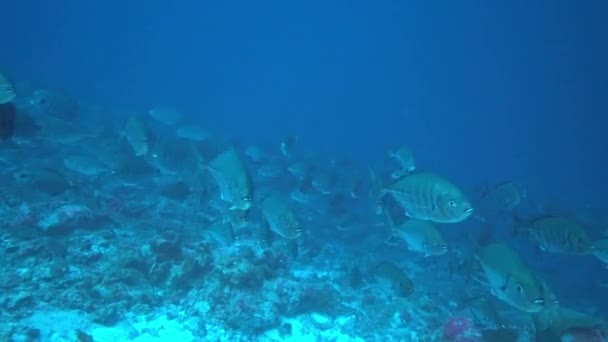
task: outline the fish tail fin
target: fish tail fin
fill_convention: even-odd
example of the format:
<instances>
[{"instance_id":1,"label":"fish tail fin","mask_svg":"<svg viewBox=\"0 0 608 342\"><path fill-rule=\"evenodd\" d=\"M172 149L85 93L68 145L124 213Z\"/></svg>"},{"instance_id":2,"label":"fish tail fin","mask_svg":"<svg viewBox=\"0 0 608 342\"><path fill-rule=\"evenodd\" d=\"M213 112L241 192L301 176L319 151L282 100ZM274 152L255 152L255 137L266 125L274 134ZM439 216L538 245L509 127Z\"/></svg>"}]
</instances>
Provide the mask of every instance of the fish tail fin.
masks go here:
<instances>
[{"instance_id":1,"label":"fish tail fin","mask_svg":"<svg viewBox=\"0 0 608 342\"><path fill-rule=\"evenodd\" d=\"M394 222L394 221L390 213L387 208L383 207L382 210L383 215L385 222L387 226L391 231L393 230L395 225Z\"/></svg>"},{"instance_id":2,"label":"fish tail fin","mask_svg":"<svg viewBox=\"0 0 608 342\"><path fill-rule=\"evenodd\" d=\"M488 223L481 224L480 230L475 233L467 234L467 238L473 247L476 252L480 248L487 245L493 240L493 234L494 226Z\"/></svg>"},{"instance_id":3,"label":"fish tail fin","mask_svg":"<svg viewBox=\"0 0 608 342\"><path fill-rule=\"evenodd\" d=\"M375 169L373 167L369 167L369 170L368 168L371 184L370 196L374 199L377 195L379 186L378 185L379 181L377 177Z\"/></svg>"},{"instance_id":4,"label":"fish tail fin","mask_svg":"<svg viewBox=\"0 0 608 342\"><path fill-rule=\"evenodd\" d=\"M459 273L462 277L466 286L472 282L477 283L482 283L480 273L478 268L476 267L477 263L477 249L476 249L463 259L461 264L457 266L452 264L451 268L450 273Z\"/></svg>"},{"instance_id":5,"label":"fish tail fin","mask_svg":"<svg viewBox=\"0 0 608 342\"><path fill-rule=\"evenodd\" d=\"M473 217L475 219L480 222L485 224L486 222L487 224L487 219L485 217L478 214L474 214Z\"/></svg>"},{"instance_id":6,"label":"fish tail fin","mask_svg":"<svg viewBox=\"0 0 608 342\"><path fill-rule=\"evenodd\" d=\"M400 169L396 171L395 170L392 174L391 172L391 178L396 180L401 178L410 172L406 169Z\"/></svg>"},{"instance_id":7,"label":"fish tail fin","mask_svg":"<svg viewBox=\"0 0 608 342\"><path fill-rule=\"evenodd\" d=\"M485 199L489 196L490 192L490 186L487 182L481 185L480 186L478 190L479 192L479 198L483 200L484 199Z\"/></svg>"},{"instance_id":8,"label":"fish tail fin","mask_svg":"<svg viewBox=\"0 0 608 342\"><path fill-rule=\"evenodd\" d=\"M513 213L511 233L513 237L519 236L521 232L524 229L525 225L525 219L516 213Z\"/></svg>"},{"instance_id":9,"label":"fish tail fin","mask_svg":"<svg viewBox=\"0 0 608 342\"><path fill-rule=\"evenodd\" d=\"M394 234L391 233L383 242L385 244L389 246L397 246L398 243L397 242Z\"/></svg>"},{"instance_id":10,"label":"fish tail fin","mask_svg":"<svg viewBox=\"0 0 608 342\"><path fill-rule=\"evenodd\" d=\"M369 173L371 182L371 186L370 197L377 201L380 206L381 204L381 200L384 194L384 187L374 168L370 166L369 171Z\"/></svg>"},{"instance_id":11,"label":"fish tail fin","mask_svg":"<svg viewBox=\"0 0 608 342\"><path fill-rule=\"evenodd\" d=\"M388 234L388 237L386 241L388 241L392 240L395 236L394 232L395 230L395 224L390 212L389 211L387 207L381 206L381 208L385 224L385 229Z\"/></svg>"},{"instance_id":12,"label":"fish tail fin","mask_svg":"<svg viewBox=\"0 0 608 342\"><path fill-rule=\"evenodd\" d=\"M477 281L478 276L476 270L476 263L478 259L478 253L481 248L491 243L493 236L493 226L487 223L482 225L480 230L475 234L468 234L467 238L470 242L473 247L469 255L465 257L463 268L464 279L467 284L471 281Z\"/></svg>"}]
</instances>

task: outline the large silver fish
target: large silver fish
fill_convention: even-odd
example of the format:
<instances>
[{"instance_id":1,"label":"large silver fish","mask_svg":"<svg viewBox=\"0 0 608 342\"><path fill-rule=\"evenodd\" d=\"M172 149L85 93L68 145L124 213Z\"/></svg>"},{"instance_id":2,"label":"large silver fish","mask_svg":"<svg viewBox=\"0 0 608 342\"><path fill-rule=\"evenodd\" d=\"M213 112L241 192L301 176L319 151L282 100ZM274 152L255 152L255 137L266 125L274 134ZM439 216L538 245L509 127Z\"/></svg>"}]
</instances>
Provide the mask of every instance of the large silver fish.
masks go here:
<instances>
[{"instance_id":1,"label":"large silver fish","mask_svg":"<svg viewBox=\"0 0 608 342\"><path fill-rule=\"evenodd\" d=\"M214 242L222 247L228 247L234 243L235 239L235 234L233 229L230 223L219 219L214 222L205 228L203 233L207 240Z\"/></svg>"},{"instance_id":2,"label":"large silver fish","mask_svg":"<svg viewBox=\"0 0 608 342\"><path fill-rule=\"evenodd\" d=\"M511 209L520 204L526 198L527 194L526 188L521 183L513 182L504 182L492 187L488 186L485 187L482 194L482 198L487 198L493 201L502 209Z\"/></svg>"},{"instance_id":3,"label":"large silver fish","mask_svg":"<svg viewBox=\"0 0 608 342\"><path fill-rule=\"evenodd\" d=\"M207 165L207 167L217 184L220 191L220 198L223 200L232 204L230 209L235 210L247 210L252 206L254 186L250 175L243 161L240 157L235 149L231 148L220 154Z\"/></svg>"},{"instance_id":4,"label":"large silver fish","mask_svg":"<svg viewBox=\"0 0 608 342\"><path fill-rule=\"evenodd\" d=\"M73 122L81 113L82 109L78 100L70 94L58 89L36 89L28 99L28 112L33 116L48 116L68 122Z\"/></svg>"},{"instance_id":5,"label":"large silver fish","mask_svg":"<svg viewBox=\"0 0 608 342\"><path fill-rule=\"evenodd\" d=\"M407 242L408 249L414 252L418 252L424 254L425 257L442 255L446 253L448 249L448 247L441 233L432 222L414 219L411 219L406 221L394 229L394 234Z\"/></svg>"},{"instance_id":6,"label":"large silver fish","mask_svg":"<svg viewBox=\"0 0 608 342\"><path fill-rule=\"evenodd\" d=\"M42 166L38 167L29 167L23 170L15 172L13 176L23 190L27 189L33 192L37 192L55 196L59 195L74 187L72 183L61 173L56 170Z\"/></svg>"},{"instance_id":7,"label":"large silver fish","mask_svg":"<svg viewBox=\"0 0 608 342\"><path fill-rule=\"evenodd\" d=\"M132 115L127 121L125 125L123 130L123 134L126 138L129 144L133 150L134 154L138 157L147 155L150 149L149 140L148 130L142 120L140 116L136 115Z\"/></svg>"},{"instance_id":8,"label":"large silver fish","mask_svg":"<svg viewBox=\"0 0 608 342\"><path fill-rule=\"evenodd\" d=\"M262 201L261 208L262 214L266 220L271 231L287 239L295 239L301 236L302 231L300 222L293 210L288 206L285 200L275 195L270 195Z\"/></svg>"},{"instance_id":9,"label":"large silver fish","mask_svg":"<svg viewBox=\"0 0 608 342\"><path fill-rule=\"evenodd\" d=\"M471 203L462 191L453 184L444 178L432 173L423 172L405 176L387 188L380 191L380 198L385 194L391 194L403 209L408 217L421 220L426 220L441 223L457 223L465 220L474 212Z\"/></svg>"},{"instance_id":10,"label":"large silver fish","mask_svg":"<svg viewBox=\"0 0 608 342\"><path fill-rule=\"evenodd\" d=\"M557 340L562 341L572 341L599 342L608 340L608 322L597 317L594 317L586 313L559 306L552 307L532 315L537 332L548 332L553 336L557 336Z\"/></svg>"},{"instance_id":11,"label":"large silver fish","mask_svg":"<svg viewBox=\"0 0 608 342\"><path fill-rule=\"evenodd\" d=\"M493 243L481 248L477 254L477 258L481 265L486 276L492 294L501 300L520 310L527 312L538 312L544 309L550 304L548 297L549 292L546 286L524 263L518 254L505 244L497 243Z\"/></svg>"},{"instance_id":12,"label":"large silver fish","mask_svg":"<svg viewBox=\"0 0 608 342\"><path fill-rule=\"evenodd\" d=\"M77 172L86 176L96 176L103 173L110 172L109 168L105 165L99 160L93 156L88 155L84 154L76 154L74 155L67 156L63 159L63 163L66 168L75 172Z\"/></svg>"},{"instance_id":13,"label":"large silver fish","mask_svg":"<svg viewBox=\"0 0 608 342\"><path fill-rule=\"evenodd\" d=\"M593 244L586 232L579 224L566 218L549 216L536 219L531 222L526 224L520 223L516 223L515 230L525 230L538 242L542 250L554 253L577 255L587 255L593 252Z\"/></svg>"},{"instance_id":14,"label":"large silver fish","mask_svg":"<svg viewBox=\"0 0 608 342\"><path fill-rule=\"evenodd\" d=\"M402 269L394 263L389 261L381 261L370 270L371 274L381 283L388 282L393 291L400 297L409 297L414 291L414 286L412 281Z\"/></svg>"}]
</instances>

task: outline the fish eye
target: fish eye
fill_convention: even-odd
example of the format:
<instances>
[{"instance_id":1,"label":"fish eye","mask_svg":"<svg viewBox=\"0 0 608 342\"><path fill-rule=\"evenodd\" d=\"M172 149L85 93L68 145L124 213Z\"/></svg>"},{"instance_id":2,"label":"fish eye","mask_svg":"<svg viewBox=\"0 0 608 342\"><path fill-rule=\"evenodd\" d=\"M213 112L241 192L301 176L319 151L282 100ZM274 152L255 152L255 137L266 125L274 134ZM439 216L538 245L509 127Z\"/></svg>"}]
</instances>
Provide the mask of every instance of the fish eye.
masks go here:
<instances>
[{"instance_id":1,"label":"fish eye","mask_svg":"<svg viewBox=\"0 0 608 342\"><path fill-rule=\"evenodd\" d=\"M523 293L523 289L522 286L517 286L516 288L517 292L522 293Z\"/></svg>"},{"instance_id":2,"label":"fish eye","mask_svg":"<svg viewBox=\"0 0 608 342\"><path fill-rule=\"evenodd\" d=\"M448 204L449 207L456 207L456 202L454 201L449 201Z\"/></svg>"}]
</instances>

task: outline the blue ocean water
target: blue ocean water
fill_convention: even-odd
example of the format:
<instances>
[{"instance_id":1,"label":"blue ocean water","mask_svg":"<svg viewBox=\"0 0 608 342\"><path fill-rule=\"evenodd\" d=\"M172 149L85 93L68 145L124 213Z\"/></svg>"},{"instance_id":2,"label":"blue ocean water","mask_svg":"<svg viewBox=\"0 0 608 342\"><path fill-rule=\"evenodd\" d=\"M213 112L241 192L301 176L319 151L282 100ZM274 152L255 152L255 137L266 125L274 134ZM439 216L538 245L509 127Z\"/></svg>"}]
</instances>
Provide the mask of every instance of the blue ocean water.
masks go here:
<instances>
[{"instance_id":1,"label":"blue ocean water","mask_svg":"<svg viewBox=\"0 0 608 342\"><path fill-rule=\"evenodd\" d=\"M58 3L27 0L6 2L0 14L1 41L0 69L16 80L65 91L78 100L111 109L115 120L125 120L120 113L165 105L177 108L190 122L197 123L239 145L255 144L276 150L286 136L298 136L297 148L304 153L328 159L351 159L363 169L384 162L387 152L405 144L415 153L417 164L447 177L471 195L482 185L508 181L525 183L530 208L537 209L556 202L569 213L593 210L607 216L608 88L608 24L605 20L608 6L605 2L521 1L488 3L481 1L306 1L220 1L129 2L112 0L97 2L66 0ZM573 305L594 302L606 297L606 288L596 289L597 283L608 283L605 265L595 260L559 256L539 263L565 300ZM534 259L538 252L531 246L527 259ZM608 302L600 306L606 318ZM455 227L466 233L466 224Z\"/></svg>"},{"instance_id":2,"label":"blue ocean water","mask_svg":"<svg viewBox=\"0 0 608 342\"><path fill-rule=\"evenodd\" d=\"M601 156L608 145L603 136L606 84L606 50L602 38L607 30L601 16L605 7L600 1L583 4L516 3L492 4L470 1L448 4L441 2L371 4L367 2L304 3L266 2L262 4L242 2L201 3L193 2L148 2L143 6L116 1L94 4L69 0L60 5L33 1L10 2L4 15L3 64L17 75L67 89L91 101L119 107L143 106L165 100L207 124L238 139L276 141L288 132L302 136L312 147L366 161L407 140L423 159L468 180L490 177L526 176L542 185L543 191L557 188L579 200L589 200L589 187L606 186L600 179L607 172Z\"/></svg>"}]
</instances>

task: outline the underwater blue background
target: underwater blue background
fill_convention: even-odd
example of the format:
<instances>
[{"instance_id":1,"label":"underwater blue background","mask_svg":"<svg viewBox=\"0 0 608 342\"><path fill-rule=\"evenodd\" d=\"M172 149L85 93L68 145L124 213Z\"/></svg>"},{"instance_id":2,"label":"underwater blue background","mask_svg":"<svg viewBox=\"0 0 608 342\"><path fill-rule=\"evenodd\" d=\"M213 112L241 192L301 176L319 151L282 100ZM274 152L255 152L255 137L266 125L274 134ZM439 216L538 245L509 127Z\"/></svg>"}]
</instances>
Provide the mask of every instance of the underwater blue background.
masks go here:
<instances>
[{"instance_id":1,"label":"underwater blue background","mask_svg":"<svg viewBox=\"0 0 608 342\"><path fill-rule=\"evenodd\" d=\"M20 82L27 79L37 86L62 89L82 103L101 105L123 121L136 110L142 112L155 107L172 107L216 134L242 146L256 144L277 154L286 136L298 135L297 155L317 154L325 158L350 159L364 167L386 162L387 152L404 145L411 148L419 169L435 171L462 187L469 196L480 203L480 187L510 180L524 185L529 196L525 210L537 214L554 204L580 219L590 212L602 217L590 232L595 240L606 227L608 183L608 1L362 1L109 1L95 2L80 0L46 1L20 0L3 3L0 15L0 70ZM564 305L608 312L606 265L591 258L541 254L536 243L512 234L512 216L488 217L494 229L492 238L512 245L515 240L534 270L549 280ZM455 250L464 253L483 225L483 206L468 222L443 230ZM375 227L365 227L372 237Z\"/></svg>"},{"instance_id":2,"label":"underwater blue background","mask_svg":"<svg viewBox=\"0 0 608 342\"><path fill-rule=\"evenodd\" d=\"M608 53L605 42L608 23L604 19L608 4L601 1L503 1L499 2L469 1L165 1L128 2L114 0L99 2L68 0L59 2L23 0L2 4L2 68L22 78L65 89L79 98L115 108L145 109L158 105L172 105L234 141L275 144L289 134L299 135L305 150L335 157L349 157L365 163L378 161L388 150L407 143L415 152L420 164L471 186L487 181L518 179L526 184L531 195L582 206L603 205L608 192L606 154Z\"/></svg>"}]
</instances>

